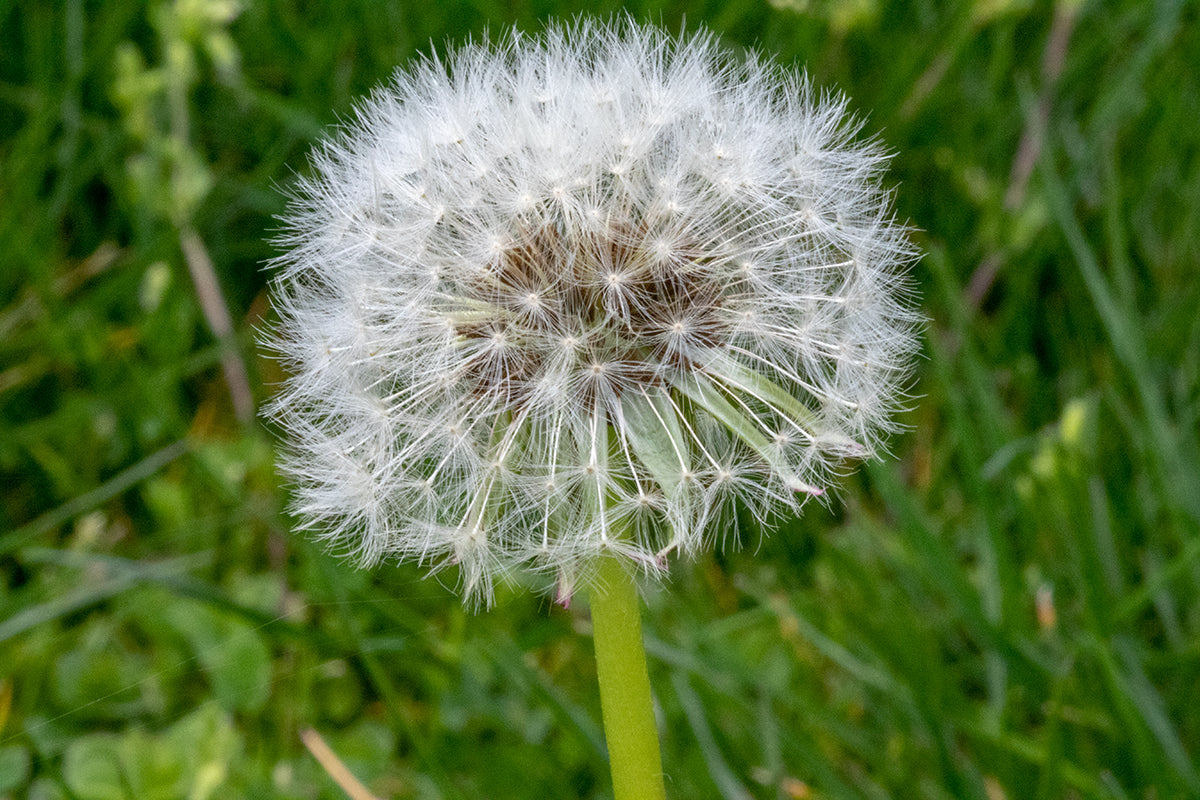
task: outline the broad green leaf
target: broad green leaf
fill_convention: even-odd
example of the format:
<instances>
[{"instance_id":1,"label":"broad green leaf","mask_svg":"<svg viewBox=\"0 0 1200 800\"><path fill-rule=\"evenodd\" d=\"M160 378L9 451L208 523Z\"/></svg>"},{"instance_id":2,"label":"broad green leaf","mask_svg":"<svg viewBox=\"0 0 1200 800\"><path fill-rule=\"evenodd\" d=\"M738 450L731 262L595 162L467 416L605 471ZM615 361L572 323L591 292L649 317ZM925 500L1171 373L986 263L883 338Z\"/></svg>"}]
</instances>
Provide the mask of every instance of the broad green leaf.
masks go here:
<instances>
[{"instance_id":1,"label":"broad green leaf","mask_svg":"<svg viewBox=\"0 0 1200 800\"><path fill-rule=\"evenodd\" d=\"M227 714L214 704L210 703L200 708L175 724L167 734L167 738L174 748L184 756L187 764L187 800L206 800L226 782L231 764L241 748L238 734Z\"/></svg>"},{"instance_id":2,"label":"broad green leaf","mask_svg":"<svg viewBox=\"0 0 1200 800\"><path fill-rule=\"evenodd\" d=\"M125 779L132 795L137 800L174 800L183 796L187 783L187 766L188 754L183 747L178 746L163 735L154 735L141 730L134 730L122 735L119 746Z\"/></svg>"},{"instance_id":3,"label":"broad green leaf","mask_svg":"<svg viewBox=\"0 0 1200 800\"><path fill-rule=\"evenodd\" d=\"M179 599L164 610L164 614L174 628L188 640L211 683L216 697L225 708L234 711L255 711L262 708L269 696L271 665L270 654L257 630L200 604Z\"/></svg>"},{"instance_id":4,"label":"broad green leaf","mask_svg":"<svg viewBox=\"0 0 1200 800\"><path fill-rule=\"evenodd\" d=\"M70 792L79 800L134 800L126 792L122 774L120 740L115 734L101 733L81 737L71 744L64 753L62 770L64 780Z\"/></svg>"},{"instance_id":5,"label":"broad green leaf","mask_svg":"<svg viewBox=\"0 0 1200 800\"><path fill-rule=\"evenodd\" d=\"M31 757L28 748L21 746L6 746L0 748L0 792L7 792L21 787L28 781L31 765Z\"/></svg>"}]
</instances>

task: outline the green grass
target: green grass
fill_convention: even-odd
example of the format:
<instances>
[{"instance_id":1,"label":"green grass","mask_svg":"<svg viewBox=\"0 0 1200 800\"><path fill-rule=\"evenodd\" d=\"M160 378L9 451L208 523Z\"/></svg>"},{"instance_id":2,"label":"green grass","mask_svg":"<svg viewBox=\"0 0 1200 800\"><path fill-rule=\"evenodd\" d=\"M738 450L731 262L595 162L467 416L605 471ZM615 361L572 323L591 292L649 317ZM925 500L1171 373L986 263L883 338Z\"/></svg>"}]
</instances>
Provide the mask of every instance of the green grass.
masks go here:
<instances>
[{"instance_id":1,"label":"green grass","mask_svg":"<svg viewBox=\"0 0 1200 800\"><path fill-rule=\"evenodd\" d=\"M861 467L827 509L814 505L766 538L744 525L741 547L673 567L671 581L648 591L644 623L672 798L1159 798L1200 796L1200 126L1200 11L1194 3L808 3L806 11L741 2L673 3L653 15L669 26L708 24L733 47L755 47L806 66L818 85L841 88L892 151L897 206L926 256L914 269L929 326L907 432L893 439L894 459ZM240 353L259 403L283 375L254 348L255 329L269 317L264 267L283 194L314 140L397 65L436 44L583 8L531 3L258 2L187 40L196 70L171 84L184 113L153 86L163 55L159 3L0 2L0 798L334 798L343 796L298 738L311 726L380 798L604 797L609 792L586 607L564 610L519 588L503 592L494 612L469 614L450 590L408 565L357 573L290 532L267 429L235 415L222 362ZM213 260L235 327L224 346L209 329L180 248L183 229L195 229ZM210 56L224 32L241 61L222 71ZM173 151L163 145L182 119L187 145Z\"/></svg>"}]
</instances>

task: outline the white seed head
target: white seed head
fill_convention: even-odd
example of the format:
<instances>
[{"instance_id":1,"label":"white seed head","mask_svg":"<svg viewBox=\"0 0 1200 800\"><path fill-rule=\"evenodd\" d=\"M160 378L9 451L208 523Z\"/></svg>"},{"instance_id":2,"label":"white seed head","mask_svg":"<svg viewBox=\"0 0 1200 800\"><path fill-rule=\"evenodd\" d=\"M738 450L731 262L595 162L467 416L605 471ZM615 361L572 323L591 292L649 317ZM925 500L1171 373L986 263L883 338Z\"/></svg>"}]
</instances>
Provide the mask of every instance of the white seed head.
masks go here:
<instances>
[{"instance_id":1,"label":"white seed head","mask_svg":"<svg viewBox=\"0 0 1200 800\"><path fill-rule=\"evenodd\" d=\"M301 180L288 214L274 297L280 321L270 343L293 373L270 412L287 434L285 468L296 485L295 510L306 526L365 565L393 557L460 568L463 597L490 602L495 579L515 569L541 571L567 596L602 553L626 558L646 572L661 571L670 552L692 553L720 536L736 504L760 518L822 492L844 459L872 454L901 402L915 347L916 316L906 301L905 268L914 255L877 179L887 159L876 144L852 141L858 129L839 98L816 94L802 75L757 58L728 56L707 33L674 37L652 27L582 21L531 37L517 32L414 64L362 105L354 122L315 151L313 177Z\"/></svg>"}]
</instances>

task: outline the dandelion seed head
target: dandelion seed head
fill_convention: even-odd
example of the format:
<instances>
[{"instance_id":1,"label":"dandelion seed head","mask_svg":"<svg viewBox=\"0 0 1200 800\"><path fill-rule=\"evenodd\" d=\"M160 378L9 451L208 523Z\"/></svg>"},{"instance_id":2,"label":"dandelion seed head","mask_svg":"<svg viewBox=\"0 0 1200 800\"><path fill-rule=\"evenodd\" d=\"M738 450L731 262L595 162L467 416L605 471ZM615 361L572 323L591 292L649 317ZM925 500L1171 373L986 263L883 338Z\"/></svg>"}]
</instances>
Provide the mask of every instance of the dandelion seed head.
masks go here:
<instances>
[{"instance_id":1,"label":"dandelion seed head","mask_svg":"<svg viewBox=\"0 0 1200 800\"><path fill-rule=\"evenodd\" d=\"M691 555L719 537L735 506L761 520L823 494L845 460L871 456L891 429L909 377L917 319L908 302L905 267L915 256L878 180L887 158L874 142L859 142L842 98L816 92L804 76L755 56L734 59L707 33L677 36L627 21L553 26L537 37L516 32L414 63L360 106L356 119L314 152L312 175L300 181L287 214L273 297L281 319L269 342L293 374L270 410L287 435L284 467L296 485L296 509L305 527L364 564L399 558L457 570L464 598L489 603L496 581L518 572L542 573L561 596L588 580L598 556L615 555L651 575L666 569L667 554Z\"/></svg>"}]
</instances>

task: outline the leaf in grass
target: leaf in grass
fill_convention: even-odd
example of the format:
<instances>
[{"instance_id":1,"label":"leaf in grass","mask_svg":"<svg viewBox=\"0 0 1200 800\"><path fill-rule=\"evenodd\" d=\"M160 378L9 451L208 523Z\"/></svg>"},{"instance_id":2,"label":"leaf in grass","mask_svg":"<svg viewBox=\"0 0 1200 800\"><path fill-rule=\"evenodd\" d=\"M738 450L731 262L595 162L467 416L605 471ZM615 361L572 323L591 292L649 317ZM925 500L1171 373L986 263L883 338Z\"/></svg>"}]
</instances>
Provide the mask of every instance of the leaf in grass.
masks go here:
<instances>
[{"instance_id":1,"label":"leaf in grass","mask_svg":"<svg viewBox=\"0 0 1200 800\"><path fill-rule=\"evenodd\" d=\"M164 620L188 641L211 684L215 695L225 709L233 711L257 711L265 705L269 695L271 664L270 653L256 629L193 601L177 598L163 609Z\"/></svg>"},{"instance_id":2,"label":"leaf in grass","mask_svg":"<svg viewBox=\"0 0 1200 800\"><path fill-rule=\"evenodd\" d=\"M68 746L63 759L63 777L70 792L80 800L129 800L129 796L125 791L120 760L120 740L115 734L101 733L81 737Z\"/></svg>"},{"instance_id":3,"label":"leaf in grass","mask_svg":"<svg viewBox=\"0 0 1200 800\"><path fill-rule=\"evenodd\" d=\"M183 756L187 764L186 781L188 785L187 796L190 800L206 800L225 784L229 773L230 764L242 749L238 734L227 714L211 702L174 724L166 736L173 748Z\"/></svg>"},{"instance_id":4,"label":"leaf in grass","mask_svg":"<svg viewBox=\"0 0 1200 800\"><path fill-rule=\"evenodd\" d=\"M31 756L27 747L21 746L0 747L0 792L9 792L25 785L29 777L31 766Z\"/></svg>"}]
</instances>

